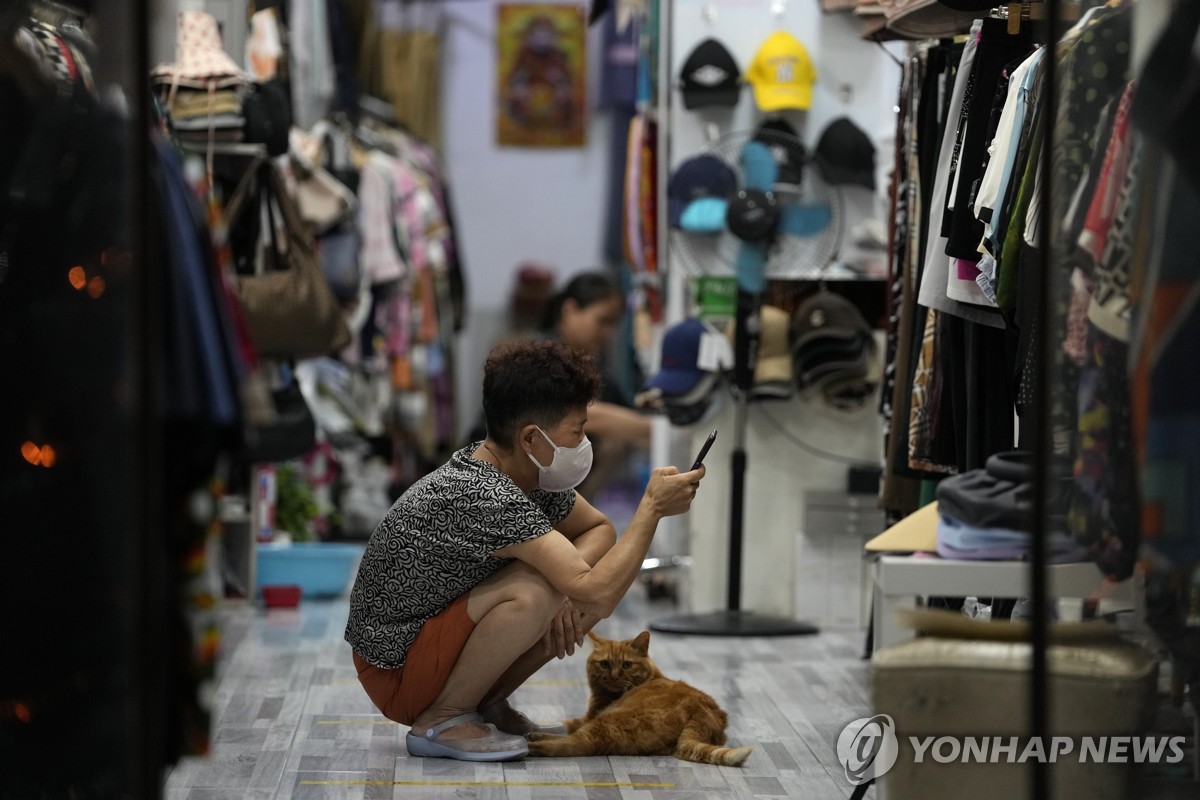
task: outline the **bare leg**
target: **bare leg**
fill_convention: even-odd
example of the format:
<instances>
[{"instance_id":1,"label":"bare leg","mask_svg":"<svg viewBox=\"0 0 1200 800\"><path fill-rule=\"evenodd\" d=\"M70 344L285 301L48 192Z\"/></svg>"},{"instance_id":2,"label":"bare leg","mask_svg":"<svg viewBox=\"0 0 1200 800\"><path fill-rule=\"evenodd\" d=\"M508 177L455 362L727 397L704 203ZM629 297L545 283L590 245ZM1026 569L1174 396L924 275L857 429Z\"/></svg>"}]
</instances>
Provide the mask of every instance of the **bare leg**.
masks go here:
<instances>
[{"instance_id":1,"label":"bare leg","mask_svg":"<svg viewBox=\"0 0 1200 800\"><path fill-rule=\"evenodd\" d=\"M547 656L540 641L518 658L487 693L478 708L486 721L497 725L500 730L511 733L524 734L537 729L537 724L508 704L507 698L528 679L553 658L552 654ZM585 632L590 630L599 620L589 615L580 615Z\"/></svg>"},{"instance_id":2,"label":"bare leg","mask_svg":"<svg viewBox=\"0 0 1200 800\"><path fill-rule=\"evenodd\" d=\"M471 590L467 604L467 614L476 624L442 690L431 706L419 714L413 723L412 732L420 736L429 728L455 716L476 711L487 692L523 655L538 643L563 601L563 597L540 575L522 563L516 562L507 566ZM443 739L474 738L486 735L486 729L476 724L456 725L440 734Z\"/></svg>"},{"instance_id":3,"label":"bare leg","mask_svg":"<svg viewBox=\"0 0 1200 800\"><path fill-rule=\"evenodd\" d=\"M540 641L520 656L487 693L481 703L481 708L505 699L555 656L545 654ZM584 632L590 631L599 620L589 615L581 614Z\"/></svg>"},{"instance_id":4,"label":"bare leg","mask_svg":"<svg viewBox=\"0 0 1200 800\"><path fill-rule=\"evenodd\" d=\"M485 721L493 723L502 731L521 734L536 730L538 726L524 715L514 709L506 702L509 696L553 657L545 653L539 641L522 654L504 673L486 694L479 707ZM612 545L602 531L591 531L572 540L589 565L593 566ZM579 618L585 633L591 630L600 619L582 612Z\"/></svg>"}]
</instances>

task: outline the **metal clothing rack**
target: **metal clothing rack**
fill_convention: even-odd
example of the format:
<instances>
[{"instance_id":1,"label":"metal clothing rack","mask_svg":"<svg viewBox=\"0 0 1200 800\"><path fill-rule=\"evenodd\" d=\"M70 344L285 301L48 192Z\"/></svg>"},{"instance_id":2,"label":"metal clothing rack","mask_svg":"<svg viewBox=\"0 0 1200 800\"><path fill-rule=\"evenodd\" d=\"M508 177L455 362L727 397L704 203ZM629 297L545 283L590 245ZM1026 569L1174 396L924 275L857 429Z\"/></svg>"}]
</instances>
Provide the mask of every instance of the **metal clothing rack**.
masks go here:
<instances>
[{"instance_id":1,"label":"metal clothing rack","mask_svg":"<svg viewBox=\"0 0 1200 800\"><path fill-rule=\"evenodd\" d=\"M1034 399L1035 437L1033 524L1030 571L1031 603L1031 684L1028 710L1031 736L1042 741L1050 731L1048 654L1050 601L1047 571L1049 561L1046 543L1049 538L1050 483L1052 472L1051 402L1047 387L1051 386L1052 336L1041 336L1037 369L1038 390ZM1051 289L1051 249L1043 246L1040 250L1038 276L1037 319L1049 320L1052 305L1049 296ZM1043 195L1039 211L1041 230L1048 232L1053 230L1052 200L1055 189L1050 157L1042 157L1038 165ZM1052 795L1049 765L1034 759L1030 777L1033 800L1048 800ZM1056 58L1048 57L1043 60L1047 108L1055 108L1058 103ZM1062 0L1048 0L1044 5L1047 12L1047 43L1058 41L1060 15L1066 2ZM1057 115L1050 113L1045 116L1045 141L1054 142Z\"/></svg>"}]
</instances>

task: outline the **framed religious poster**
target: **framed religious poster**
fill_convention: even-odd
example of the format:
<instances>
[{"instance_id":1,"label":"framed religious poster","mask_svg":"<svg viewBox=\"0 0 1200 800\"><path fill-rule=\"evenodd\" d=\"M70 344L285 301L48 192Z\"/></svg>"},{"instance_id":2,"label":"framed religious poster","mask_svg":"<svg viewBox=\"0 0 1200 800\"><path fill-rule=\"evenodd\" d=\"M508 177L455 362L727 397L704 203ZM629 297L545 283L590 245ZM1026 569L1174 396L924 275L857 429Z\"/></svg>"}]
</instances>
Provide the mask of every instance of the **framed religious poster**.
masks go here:
<instances>
[{"instance_id":1,"label":"framed religious poster","mask_svg":"<svg viewBox=\"0 0 1200 800\"><path fill-rule=\"evenodd\" d=\"M504 146L545 147L575 147L584 145L586 120L585 86L586 66L586 14L583 6L556 4L499 4L498 9L497 42L497 143Z\"/></svg>"}]
</instances>

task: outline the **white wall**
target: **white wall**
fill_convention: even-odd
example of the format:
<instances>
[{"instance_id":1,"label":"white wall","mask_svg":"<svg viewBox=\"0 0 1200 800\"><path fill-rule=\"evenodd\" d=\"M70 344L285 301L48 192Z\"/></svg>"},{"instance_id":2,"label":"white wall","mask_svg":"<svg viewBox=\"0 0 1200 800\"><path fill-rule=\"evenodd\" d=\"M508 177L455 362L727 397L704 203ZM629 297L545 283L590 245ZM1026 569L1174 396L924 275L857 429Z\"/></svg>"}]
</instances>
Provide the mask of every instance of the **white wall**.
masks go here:
<instances>
[{"instance_id":1,"label":"white wall","mask_svg":"<svg viewBox=\"0 0 1200 800\"><path fill-rule=\"evenodd\" d=\"M483 361L492 343L506 330L508 300L516 268L521 262L534 261L557 267L560 281L578 272L600 266L610 168L624 169L608 164L609 114L596 109L602 39L600 24L588 29L588 128L583 148L518 148L497 146L495 139L495 59L496 0L447 0L442 73L443 154L454 197L457 227L467 272L468 328L460 339L457 379L461 423L468 427L478 414Z\"/></svg>"}]
</instances>

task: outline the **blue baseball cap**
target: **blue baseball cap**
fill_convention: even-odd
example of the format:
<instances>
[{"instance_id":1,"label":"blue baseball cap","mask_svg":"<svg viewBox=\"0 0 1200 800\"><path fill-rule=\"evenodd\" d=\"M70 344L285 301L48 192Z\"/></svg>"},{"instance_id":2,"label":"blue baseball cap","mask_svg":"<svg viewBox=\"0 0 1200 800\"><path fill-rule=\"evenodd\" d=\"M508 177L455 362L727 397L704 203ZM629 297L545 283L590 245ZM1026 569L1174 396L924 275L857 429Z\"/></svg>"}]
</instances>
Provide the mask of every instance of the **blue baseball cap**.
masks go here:
<instances>
[{"instance_id":1,"label":"blue baseball cap","mask_svg":"<svg viewBox=\"0 0 1200 800\"><path fill-rule=\"evenodd\" d=\"M701 340L706 330L705 326L697 319L687 319L672 326L665 333L662 341L660 367L659 371L646 382L645 389L660 389L664 395L676 396L685 394L694 388L707 373L697 366Z\"/></svg>"},{"instance_id":2,"label":"blue baseball cap","mask_svg":"<svg viewBox=\"0 0 1200 800\"><path fill-rule=\"evenodd\" d=\"M684 209L679 219L678 227L687 232L698 233L716 234L725 229L729 201L714 197L703 197L692 201Z\"/></svg>"},{"instance_id":3,"label":"blue baseball cap","mask_svg":"<svg viewBox=\"0 0 1200 800\"><path fill-rule=\"evenodd\" d=\"M737 178L731 167L723 160L712 154L702 154L685 160L676 169L668 181L668 219L671 227L679 229L684 211L693 201L704 198L715 198L726 199L737 191Z\"/></svg>"}]
</instances>

